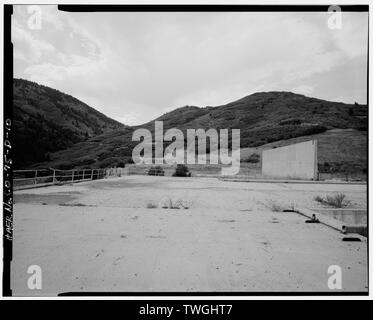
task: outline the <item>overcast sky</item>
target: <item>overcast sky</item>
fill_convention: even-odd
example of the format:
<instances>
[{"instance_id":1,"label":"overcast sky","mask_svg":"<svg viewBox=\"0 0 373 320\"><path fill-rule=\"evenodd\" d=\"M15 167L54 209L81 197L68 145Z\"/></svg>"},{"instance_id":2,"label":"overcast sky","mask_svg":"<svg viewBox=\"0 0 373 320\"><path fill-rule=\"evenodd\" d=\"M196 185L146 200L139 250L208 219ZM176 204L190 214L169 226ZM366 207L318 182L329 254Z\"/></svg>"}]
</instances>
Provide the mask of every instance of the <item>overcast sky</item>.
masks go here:
<instances>
[{"instance_id":1,"label":"overcast sky","mask_svg":"<svg viewBox=\"0 0 373 320\"><path fill-rule=\"evenodd\" d=\"M333 101L366 103L367 87L367 47L368 13L342 13L342 29L329 29L327 24L329 13L140 13L71 13L58 11L56 6L42 6L42 25L40 30L29 30L27 6L14 6L12 37L14 48L14 76L34 81L57 89L73 96L120 122L130 125L145 123L166 112L185 105L215 106L227 103L259 91L290 91Z\"/></svg>"}]
</instances>

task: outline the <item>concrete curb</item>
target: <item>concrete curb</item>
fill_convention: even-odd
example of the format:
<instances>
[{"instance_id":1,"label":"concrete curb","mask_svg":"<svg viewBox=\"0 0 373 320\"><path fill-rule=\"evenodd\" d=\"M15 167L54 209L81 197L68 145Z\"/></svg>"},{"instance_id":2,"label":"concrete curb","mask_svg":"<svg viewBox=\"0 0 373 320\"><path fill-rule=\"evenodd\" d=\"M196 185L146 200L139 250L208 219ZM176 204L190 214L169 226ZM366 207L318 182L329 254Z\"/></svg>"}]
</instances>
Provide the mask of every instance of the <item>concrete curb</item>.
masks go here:
<instances>
[{"instance_id":1,"label":"concrete curb","mask_svg":"<svg viewBox=\"0 0 373 320\"><path fill-rule=\"evenodd\" d=\"M330 218L320 213L310 210L306 208L297 208L295 212L300 214L311 219L318 219L320 223L321 223L338 231L343 232L344 228L346 227L344 223L335 219Z\"/></svg>"},{"instance_id":2,"label":"concrete curb","mask_svg":"<svg viewBox=\"0 0 373 320\"><path fill-rule=\"evenodd\" d=\"M297 208L295 212L304 216L310 219L315 219L319 220L319 222L344 234L349 234L350 236L355 235L364 236L362 237L367 237L367 226L363 225L348 225L338 220L329 217L321 213L305 208Z\"/></svg>"}]
</instances>

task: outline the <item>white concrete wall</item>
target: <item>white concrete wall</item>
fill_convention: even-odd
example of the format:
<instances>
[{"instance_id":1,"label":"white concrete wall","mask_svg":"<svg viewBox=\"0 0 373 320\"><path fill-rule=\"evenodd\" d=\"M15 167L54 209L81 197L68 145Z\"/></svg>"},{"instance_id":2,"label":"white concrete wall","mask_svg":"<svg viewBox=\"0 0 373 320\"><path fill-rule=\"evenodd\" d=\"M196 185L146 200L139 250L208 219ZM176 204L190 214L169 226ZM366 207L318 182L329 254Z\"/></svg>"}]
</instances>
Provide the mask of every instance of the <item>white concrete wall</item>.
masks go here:
<instances>
[{"instance_id":1,"label":"white concrete wall","mask_svg":"<svg viewBox=\"0 0 373 320\"><path fill-rule=\"evenodd\" d=\"M262 156L262 172L263 176L279 178L304 179L310 180L313 179L317 180L317 140L312 140L310 141L304 142L291 145L263 151Z\"/></svg>"}]
</instances>

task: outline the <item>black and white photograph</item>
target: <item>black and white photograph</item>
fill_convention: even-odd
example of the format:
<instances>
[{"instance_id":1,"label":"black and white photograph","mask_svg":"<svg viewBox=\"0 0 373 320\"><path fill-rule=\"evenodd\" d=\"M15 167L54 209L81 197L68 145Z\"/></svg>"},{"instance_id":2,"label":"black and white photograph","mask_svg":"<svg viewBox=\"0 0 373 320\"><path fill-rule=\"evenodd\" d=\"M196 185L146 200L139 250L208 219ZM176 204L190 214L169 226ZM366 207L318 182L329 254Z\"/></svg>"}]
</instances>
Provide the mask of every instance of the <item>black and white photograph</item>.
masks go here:
<instances>
[{"instance_id":1,"label":"black and white photograph","mask_svg":"<svg viewBox=\"0 0 373 320\"><path fill-rule=\"evenodd\" d=\"M242 296L249 295L368 295L368 81L369 5L232 6L228 5L180 6L136 6L32 4L12 4L4 7L3 205L3 295L18 297L43 297L101 295L135 296L200 295ZM153 314L144 307L139 314Z\"/></svg>"}]
</instances>

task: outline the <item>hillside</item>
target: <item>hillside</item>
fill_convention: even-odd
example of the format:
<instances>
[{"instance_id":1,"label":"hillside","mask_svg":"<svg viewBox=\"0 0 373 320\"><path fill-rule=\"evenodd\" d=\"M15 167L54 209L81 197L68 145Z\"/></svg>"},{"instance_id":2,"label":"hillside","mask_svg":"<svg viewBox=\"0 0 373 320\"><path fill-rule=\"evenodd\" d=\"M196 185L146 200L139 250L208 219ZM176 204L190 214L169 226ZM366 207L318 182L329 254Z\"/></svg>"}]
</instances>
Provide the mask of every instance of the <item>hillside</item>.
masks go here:
<instances>
[{"instance_id":1,"label":"hillside","mask_svg":"<svg viewBox=\"0 0 373 320\"><path fill-rule=\"evenodd\" d=\"M155 120L163 120L166 128L176 125L178 129L195 128L235 128L241 130L241 147L253 147L276 141L323 132L329 129L338 128L344 129L351 128L367 131L367 107L363 105L353 105L322 100L288 92L261 92L248 96L236 101L222 106L201 108L191 107L183 107L166 114Z\"/></svg>"},{"instance_id":2,"label":"hillside","mask_svg":"<svg viewBox=\"0 0 373 320\"><path fill-rule=\"evenodd\" d=\"M48 161L50 153L65 149L76 143L81 142L98 135L122 127L122 124L108 117L75 98L51 88L44 86L22 79L14 79L13 86L14 93L13 108L15 153L15 168L24 168L36 162Z\"/></svg>"},{"instance_id":3,"label":"hillside","mask_svg":"<svg viewBox=\"0 0 373 320\"><path fill-rule=\"evenodd\" d=\"M231 103L222 106L201 108L193 106L182 107L163 115L155 120L162 120L164 124L164 131L170 128L175 127L184 131L188 128L201 128L205 129L214 128L235 128L241 130L241 148L253 148L274 142L319 134L335 129L353 129L353 132L359 132L366 137L367 123L367 105L355 105L326 101L288 92L263 92L251 95ZM122 166L131 161L132 148L138 143L131 140L133 130L140 127L154 130L154 120L141 126L121 128L92 138L86 141L78 143L66 150L51 154L51 161L36 165L41 167L50 166L60 168L83 167L97 167ZM349 154L347 149L353 146L347 145L331 149L325 149L326 153L339 153L343 156L339 161L344 162L343 154ZM363 146L361 152L366 153L366 147Z\"/></svg>"}]
</instances>

